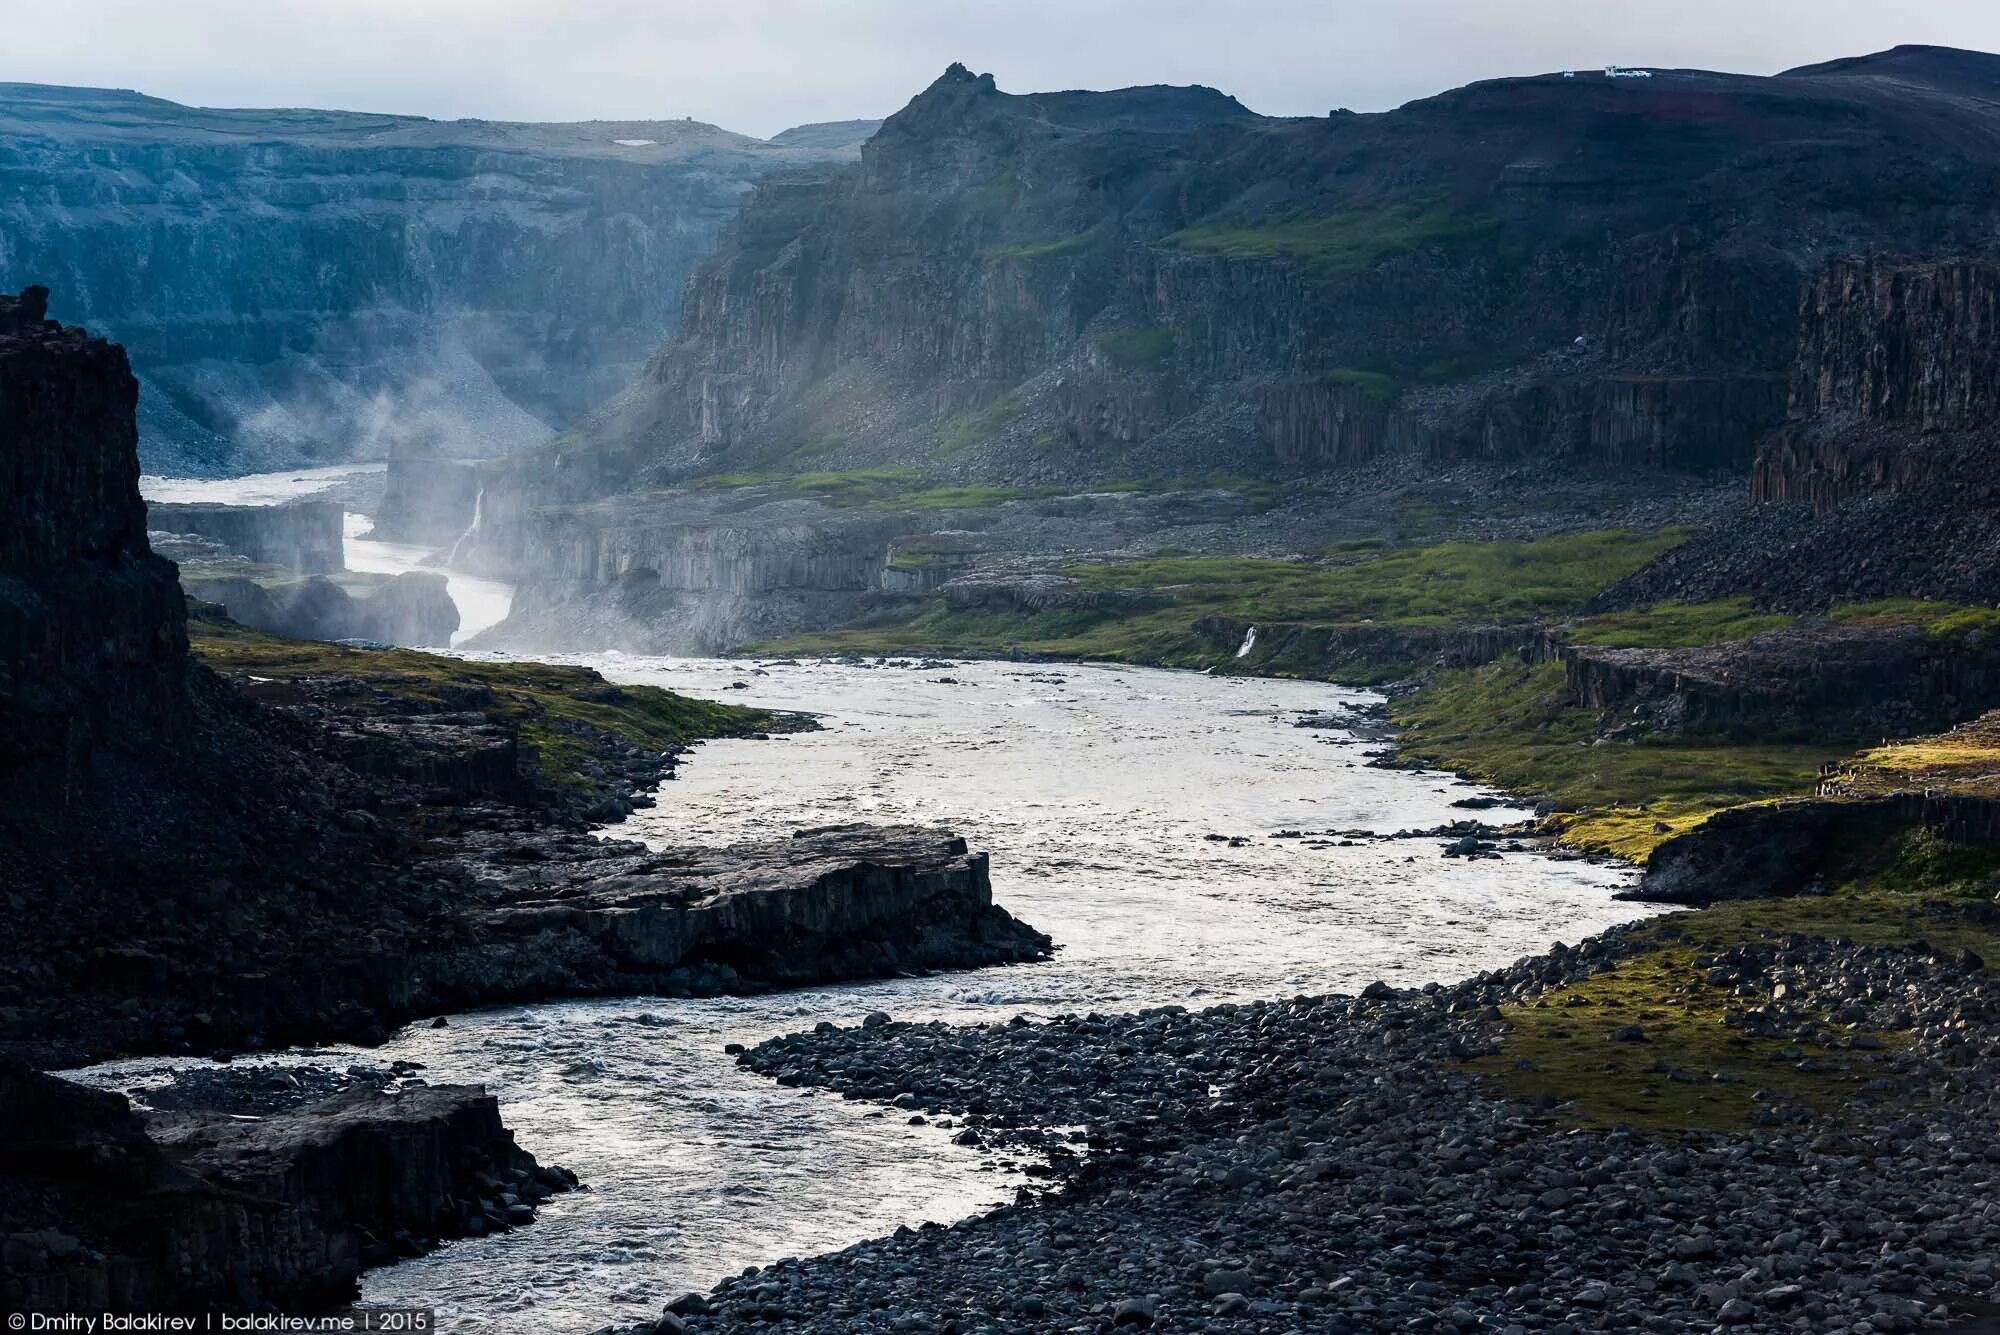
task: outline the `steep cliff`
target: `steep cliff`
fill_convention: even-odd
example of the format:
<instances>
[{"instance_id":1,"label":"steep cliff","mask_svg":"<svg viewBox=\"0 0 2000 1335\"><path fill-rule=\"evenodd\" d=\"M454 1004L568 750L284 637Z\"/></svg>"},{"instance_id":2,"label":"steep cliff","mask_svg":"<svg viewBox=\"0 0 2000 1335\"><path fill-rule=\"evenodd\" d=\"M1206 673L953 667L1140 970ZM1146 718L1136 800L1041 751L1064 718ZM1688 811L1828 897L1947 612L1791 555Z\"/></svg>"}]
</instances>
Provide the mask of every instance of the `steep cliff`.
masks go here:
<instances>
[{"instance_id":1,"label":"steep cliff","mask_svg":"<svg viewBox=\"0 0 2000 1335\"><path fill-rule=\"evenodd\" d=\"M588 518L619 528L618 506L658 509L658 492L721 475L826 477L895 467L935 484L1077 492L1138 479L1335 478L1365 467L1524 469L1611 477L1629 494L1663 495L1670 473L1742 477L1761 439L1785 422L1805 284L1826 258L1858 248L1977 251L2000 204L2000 57L1902 51L1768 78L1666 70L1649 79L1542 76L1478 83L1383 114L1273 120L1204 87L1016 95L957 65L882 125L855 164L779 174L762 181L687 286L681 331L622 393L553 444L481 467L483 567L521 582L553 581L552 566L528 562ZM604 600L587 577L527 594L519 609ZM1233 550L1247 539L1221 527L1204 549Z\"/></svg>"},{"instance_id":2,"label":"steep cliff","mask_svg":"<svg viewBox=\"0 0 2000 1335\"><path fill-rule=\"evenodd\" d=\"M1805 290L1788 428L1760 450L1751 482L1755 501L1797 501L1823 512L1856 495L1908 489L1940 471L1956 469L1956 455L1972 436L1989 435L2000 410L2000 265L1962 257L1933 263L1860 255L1831 261Z\"/></svg>"},{"instance_id":3,"label":"steep cliff","mask_svg":"<svg viewBox=\"0 0 2000 1335\"><path fill-rule=\"evenodd\" d=\"M87 780L100 755L129 730L169 736L187 723L185 615L173 565L153 555L146 538L146 510L138 495L133 410L137 388L121 348L46 319L47 290L31 286L18 297L0 296L0 781L24 798L62 804Z\"/></svg>"},{"instance_id":4,"label":"steep cliff","mask_svg":"<svg viewBox=\"0 0 2000 1335\"><path fill-rule=\"evenodd\" d=\"M705 255L751 182L775 169L851 157L870 123L815 127L769 144L689 120L534 125L306 110L214 110L188 107L126 91L0 84L0 283L47 282L63 307L126 345L147 392L141 402L141 451L149 472L236 472L383 455L396 439L435 440L460 453L488 454L535 442L620 386L677 322L682 278Z\"/></svg>"},{"instance_id":5,"label":"steep cliff","mask_svg":"<svg viewBox=\"0 0 2000 1335\"><path fill-rule=\"evenodd\" d=\"M1286 121L1256 116L1213 89L1169 88L1014 96L956 65L864 144L861 163L766 180L688 285L682 331L623 396L589 420L546 473L580 489L721 468L782 467L808 450L814 469L895 462L986 480L1128 476L1135 468L1293 470L1401 450L1449 458L1564 456L1624 466L1744 468L1758 434L1782 421L1800 283L1824 253L1859 242L1931 249L1980 237L2000 156L2000 117L1986 99L1925 82L1917 58L1893 81L1857 68L1760 78L1670 70L1648 80L1539 77L1479 83L1381 115Z\"/></svg>"},{"instance_id":6,"label":"steep cliff","mask_svg":"<svg viewBox=\"0 0 2000 1335\"><path fill-rule=\"evenodd\" d=\"M1993 465L2000 460L2000 262L1965 255L1935 261L1862 254L1834 258L1803 289L1786 424L1762 444L1751 472L1749 511L1698 536L1606 593L1601 607L1749 595L1766 605L1795 610L1819 610L1838 600L1917 596L1988 604L2000 582L2000 488Z\"/></svg>"}]
</instances>

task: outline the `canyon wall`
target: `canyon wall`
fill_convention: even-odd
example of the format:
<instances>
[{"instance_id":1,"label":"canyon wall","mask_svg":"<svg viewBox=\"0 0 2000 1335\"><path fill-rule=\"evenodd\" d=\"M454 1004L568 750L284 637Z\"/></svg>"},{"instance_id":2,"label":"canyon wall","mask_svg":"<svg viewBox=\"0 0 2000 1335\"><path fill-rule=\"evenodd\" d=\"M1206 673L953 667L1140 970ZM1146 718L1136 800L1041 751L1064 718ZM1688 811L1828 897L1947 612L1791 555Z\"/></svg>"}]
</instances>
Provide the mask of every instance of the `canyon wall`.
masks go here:
<instances>
[{"instance_id":1,"label":"canyon wall","mask_svg":"<svg viewBox=\"0 0 2000 1335\"><path fill-rule=\"evenodd\" d=\"M307 110L216 110L188 107L126 91L0 83L0 281L48 283L62 309L126 345L146 392L140 403L141 453L149 472L228 473L383 456L400 439L436 443L455 453L489 455L536 442L618 388L677 322L683 276L707 253L750 182L776 169L852 157L866 122L772 144L689 120L535 125Z\"/></svg>"},{"instance_id":2,"label":"canyon wall","mask_svg":"<svg viewBox=\"0 0 2000 1335\"><path fill-rule=\"evenodd\" d=\"M183 604L173 565L153 554L146 539L146 509L139 496L133 411L138 389L121 348L46 319L47 290L32 286L17 297L0 296L0 777L23 796L61 803L89 776L97 753L128 729L169 734L185 722L187 642Z\"/></svg>"},{"instance_id":3,"label":"canyon wall","mask_svg":"<svg viewBox=\"0 0 2000 1335\"><path fill-rule=\"evenodd\" d=\"M2000 120L1985 99L1868 79L1865 64L1765 79L1674 70L1644 84L1534 77L1480 83L1379 115L1275 120L1204 87L1013 95L957 65L881 126L856 164L774 176L760 184L687 286L682 329L626 391L526 469L565 501L709 471L903 465L957 478L1092 481L1167 469L1284 475L1400 453L1430 459L1567 460L1613 468L1739 472L1783 414L1800 319L1798 289L1825 256L1858 243L1935 247L1973 241L2000 162ZM1959 191L1964 208L1910 206Z\"/></svg>"},{"instance_id":4,"label":"canyon wall","mask_svg":"<svg viewBox=\"0 0 2000 1335\"><path fill-rule=\"evenodd\" d=\"M256 562L282 568L301 575L334 573L344 569L343 507L334 501L294 500L275 505L259 506L200 503L149 503L146 524L150 531L200 536Z\"/></svg>"},{"instance_id":5,"label":"canyon wall","mask_svg":"<svg viewBox=\"0 0 2000 1335\"><path fill-rule=\"evenodd\" d=\"M1801 303L1801 331L1790 397L1791 426L1760 450L1751 480L1754 500L1803 502L1820 513L1861 494L1905 489L1941 468L1954 469L1959 448L1972 436L1988 434L2000 410L2000 263L1972 258L1920 261L1884 256L1855 256L1831 261L1806 288Z\"/></svg>"},{"instance_id":6,"label":"canyon wall","mask_svg":"<svg viewBox=\"0 0 2000 1335\"><path fill-rule=\"evenodd\" d=\"M1868 253L1830 259L1803 289L1786 423L1763 441L1751 470L1749 493L1755 507L1727 525L1708 530L1608 590L1595 605L1605 608L1747 596L1765 606L1815 612L1842 601L1913 597L1987 604L2000 580L2000 432L1995 426L2000 387L2000 261L1974 253L1922 260L1889 253Z\"/></svg>"},{"instance_id":7,"label":"canyon wall","mask_svg":"<svg viewBox=\"0 0 2000 1335\"><path fill-rule=\"evenodd\" d=\"M713 476L814 477L897 470L934 484L1066 490L1217 477L1325 482L1368 469L1438 474L1466 465L1602 478L1664 496L1686 475L1743 476L1763 439L1783 425L1802 327L1814 336L1798 295L1828 258L1862 248L1932 253L1983 248L2000 201L2000 103L1966 88L1967 69L1984 69L2000 93L2000 60L1891 52L1895 79L1876 78L1877 57L1767 78L1669 70L1648 81L1543 76L1478 83L1381 114L1269 119L1212 89L1158 87L1016 95L957 65L883 123L855 163L777 174L760 182L687 285L681 327L625 389L556 442L483 467L483 569L524 583L550 577L526 556L570 542L536 528L653 504L647 497ZM569 579L521 604L607 596L610 585Z\"/></svg>"}]
</instances>

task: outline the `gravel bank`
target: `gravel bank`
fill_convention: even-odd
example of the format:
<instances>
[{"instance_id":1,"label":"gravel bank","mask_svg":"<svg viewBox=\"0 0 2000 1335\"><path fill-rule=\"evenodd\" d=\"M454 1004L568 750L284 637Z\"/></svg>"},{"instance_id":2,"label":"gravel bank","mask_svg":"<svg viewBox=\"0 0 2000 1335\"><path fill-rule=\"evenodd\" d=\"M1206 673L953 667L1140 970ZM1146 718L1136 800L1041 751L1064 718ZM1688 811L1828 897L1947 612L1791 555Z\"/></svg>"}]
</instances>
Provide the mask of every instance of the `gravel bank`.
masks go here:
<instances>
[{"instance_id":1,"label":"gravel bank","mask_svg":"<svg viewBox=\"0 0 2000 1335\"><path fill-rule=\"evenodd\" d=\"M1855 1102L1831 1113L1761 1101L1750 1133L1650 1140L1628 1129L1570 1130L1457 1067L1505 1040L1504 1006L1545 1004L1566 983L1612 968L1652 938L1626 928L1450 987L1297 1000L960 1029L888 1020L774 1039L742 1055L742 1063L783 1083L819 1085L889 1104L889 1115L955 1118L966 1141L999 1155L1041 1150L1063 1189L951 1228L927 1227L806 1261L786 1260L677 1303L654 1330L1102 1331L1117 1327L1246 1331L1903 1331L1972 1324L2000 1298L2000 1152L1990 1132L2000 1108L2000 989L1965 952L1864 947L1793 936L1738 948L1700 966L1736 1002L1727 1021L1744 1043L1769 1046L1773 1063L1799 1061L1792 1039L1851 1049L1880 1070Z\"/></svg>"}]
</instances>

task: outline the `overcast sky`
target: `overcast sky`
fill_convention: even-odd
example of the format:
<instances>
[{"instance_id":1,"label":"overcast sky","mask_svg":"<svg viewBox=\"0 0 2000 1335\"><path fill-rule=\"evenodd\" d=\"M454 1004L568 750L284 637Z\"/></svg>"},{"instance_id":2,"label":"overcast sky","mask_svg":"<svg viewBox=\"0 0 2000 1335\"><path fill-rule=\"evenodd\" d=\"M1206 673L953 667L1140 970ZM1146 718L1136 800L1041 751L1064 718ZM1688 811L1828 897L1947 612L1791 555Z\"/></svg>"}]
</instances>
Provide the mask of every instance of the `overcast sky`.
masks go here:
<instances>
[{"instance_id":1,"label":"overcast sky","mask_svg":"<svg viewBox=\"0 0 2000 1335\"><path fill-rule=\"evenodd\" d=\"M0 0L0 80L129 87L187 103L214 106L310 106L455 117L534 120L696 118L760 136L803 122L888 114L955 60L995 74L1002 88L1021 91L1166 82L1216 85L1265 114L1322 114L1333 105L1375 111L1473 79L1611 62L1763 72L1913 41L2000 50L2000 0L1168 0Z\"/></svg>"}]
</instances>

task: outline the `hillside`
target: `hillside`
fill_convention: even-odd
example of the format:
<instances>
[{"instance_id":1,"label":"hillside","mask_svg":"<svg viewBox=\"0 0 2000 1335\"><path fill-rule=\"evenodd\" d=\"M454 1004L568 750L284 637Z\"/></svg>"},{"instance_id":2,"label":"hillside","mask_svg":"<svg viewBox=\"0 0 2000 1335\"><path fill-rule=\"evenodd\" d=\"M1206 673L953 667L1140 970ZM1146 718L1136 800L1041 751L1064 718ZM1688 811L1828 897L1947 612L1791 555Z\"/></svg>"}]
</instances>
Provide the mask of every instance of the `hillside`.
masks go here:
<instances>
[{"instance_id":1,"label":"hillside","mask_svg":"<svg viewBox=\"0 0 2000 1335\"><path fill-rule=\"evenodd\" d=\"M1215 554L1299 552L1351 537L1404 538L1412 514L1450 512L1420 537L1575 530L1591 510L1619 523L1707 521L1790 417L1807 347L1804 294L1831 262L1854 252L1977 255L2000 203L2000 106L1988 97L2000 59L1972 52L1905 49L1773 77L1662 69L1648 78L1546 75L1481 82L1381 114L1267 119L1211 88L1013 95L957 65L882 125L855 162L765 180L688 283L682 329L628 386L561 440L486 469L478 562L529 584L515 643L554 631L644 648L647 622L702 623L708 596L840 592L819 615L850 618L856 592L897 593L912 552L949 552L955 574L1003 558L1180 547ZM869 522L807 503L868 490ZM811 624L810 608L759 627L732 610L731 628L784 632ZM615 632L575 612L619 601ZM779 531L780 555L761 563L748 549ZM741 549L720 574L709 552ZM718 517L715 488L738 489Z\"/></svg>"},{"instance_id":2,"label":"hillside","mask_svg":"<svg viewBox=\"0 0 2000 1335\"><path fill-rule=\"evenodd\" d=\"M815 128L799 142L769 143L693 121L516 124L302 109L222 110L190 107L128 91L0 83L0 287L47 283L61 308L124 342L142 383L141 454L148 472L219 474L377 456L407 438L436 442L457 453L489 454L539 442L622 384L677 321L682 277L706 254L750 183L773 170L851 157L868 124Z\"/></svg>"}]
</instances>

